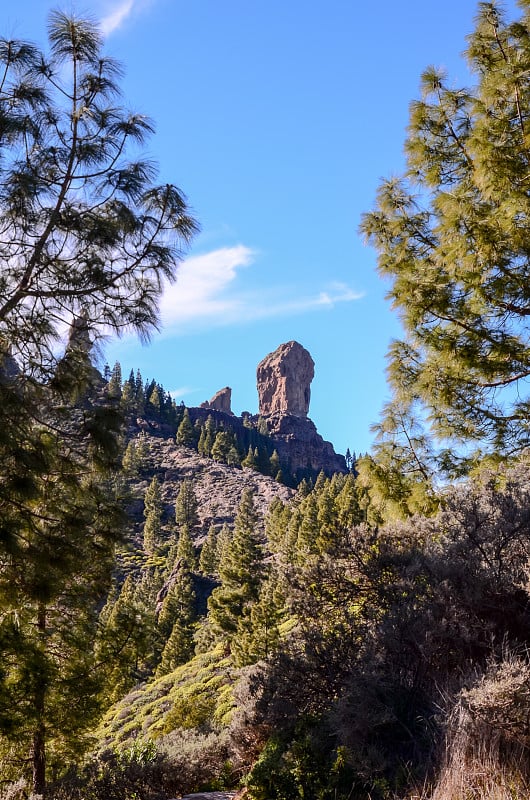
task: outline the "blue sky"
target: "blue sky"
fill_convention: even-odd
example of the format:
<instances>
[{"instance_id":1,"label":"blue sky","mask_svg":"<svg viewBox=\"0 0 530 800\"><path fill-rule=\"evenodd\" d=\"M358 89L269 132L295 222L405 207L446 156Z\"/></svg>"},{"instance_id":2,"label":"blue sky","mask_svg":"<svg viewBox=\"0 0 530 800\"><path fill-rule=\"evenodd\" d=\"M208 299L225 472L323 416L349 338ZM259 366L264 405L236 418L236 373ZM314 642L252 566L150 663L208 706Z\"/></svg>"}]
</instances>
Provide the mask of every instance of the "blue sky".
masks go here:
<instances>
[{"instance_id":1,"label":"blue sky","mask_svg":"<svg viewBox=\"0 0 530 800\"><path fill-rule=\"evenodd\" d=\"M419 0L364 2L353 0L191 0L103 0L67 5L35 0L1 4L0 35L44 42L47 12L52 8L89 12L100 21L106 36L106 51L125 65L124 96L128 107L154 118L157 130L147 153L159 163L161 181L176 183L185 193L202 229L183 263L177 284L169 289L162 302L163 329L147 348L131 337L108 343L105 356L111 365L119 359L125 372L139 367L145 379L155 378L189 406L198 405L226 385L232 386L232 410L258 412L255 373L258 362L281 343L295 338L311 352L316 364L310 414L320 433L340 451L370 449L370 429L388 395L385 379L385 354L391 338L400 334L397 320L384 298L386 288L375 272L375 253L364 245L358 231L360 215L371 208L380 178L401 172L409 102L418 95L419 75L429 63L445 67L456 86L471 82L461 55L476 12L475 0Z\"/></svg>"}]
</instances>

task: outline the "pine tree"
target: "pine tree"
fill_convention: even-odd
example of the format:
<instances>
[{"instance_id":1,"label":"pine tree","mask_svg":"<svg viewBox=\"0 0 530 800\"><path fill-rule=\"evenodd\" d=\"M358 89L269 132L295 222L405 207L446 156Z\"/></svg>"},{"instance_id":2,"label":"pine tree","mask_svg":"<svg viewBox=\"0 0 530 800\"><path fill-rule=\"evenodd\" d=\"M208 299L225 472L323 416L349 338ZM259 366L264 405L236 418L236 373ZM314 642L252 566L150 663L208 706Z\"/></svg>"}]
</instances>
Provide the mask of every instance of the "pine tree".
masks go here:
<instances>
[{"instance_id":1,"label":"pine tree","mask_svg":"<svg viewBox=\"0 0 530 800\"><path fill-rule=\"evenodd\" d=\"M116 361L112 370L111 376L107 386L107 392L109 397L113 399L120 399L122 392L122 372L120 363Z\"/></svg>"},{"instance_id":2,"label":"pine tree","mask_svg":"<svg viewBox=\"0 0 530 800\"><path fill-rule=\"evenodd\" d=\"M187 407L184 411L183 419L179 425L176 436L176 440L177 444L192 447L195 445L195 435Z\"/></svg>"},{"instance_id":3,"label":"pine tree","mask_svg":"<svg viewBox=\"0 0 530 800\"><path fill-rule=\"evenodd\" d=\"M114 702L123 696L139 678L141 666L149 659L153 647L154 615L142 596L142 592L137 590L134 577L131 573L125 580L117 598L103 614L101 632L96 643L96 653L98 660L105 669L105 693L107 703Z\"/></svg>"},{"instance_id":4,"label":"pine tree","mask_svg":"<svg viewBox=\"0 0 530 800\"><path fill-rule=\"evenodd\" d=\"M269 460L269 467L270 473L273 477L277 478L277 476L280 470L280 462L278 453L275 448Z\"/></svg>"},{"instance_id":5,"label":"pine tree","mask_svg":"<svg viewBox=\"0 0 530 800\"><path fill-rule=\"evenodd\" d=\"M138 474L139 462L139 458L138 458L136 441L132 439L128 442L122 461L122 465L124 473L129 476L134 476Z\"/></svg>"},{"instance_id":6,"label":"pine tree","mask_svg":"<svg viewBox=\"0 0 530 800\"><path fill-rule=\"evenodd\" d=\"M253 447L250 444L248 450L246 457L241 461L241 466L250 468L255 469L256 467L256 458Z\"/></svg>"},{"instance_id":7,"label":"pine tree","mask_svg":"<svg viewBox=\"0 0 530 800\"><path fill-rule=\"evenodd\" d=\"M251 606L247 614L243 615L239 621L237 633L232 642L231 648L237 666L246 666L268 658L277 648L280 641L279 625L283 614L283 603L276 589L276 584L274 579L265 582L260 593L259 599Z\"/></svg>"},{"instance_id":8,"label":"pine tree","mask_svg":"<svg viewBox=\"0 0 530 800\"><path fill-rule=\"evenodd\" d=\"M121 406L126 415L135 409L135 402L134 391L131 387L129 382L127 380L123 386L121 396Z\"/></svg>"},{"instance_id":9,"label":"pine tree","mask_svg":"<svg viewBox=\"0 0 530 800\"><path fill-rule=\"evenodd\" d=\"M233 435L227 431L219 430L216 435L214 443L211 450L211 456L214 460L226 463L230 452L233 447Z\"/></svg>"},{"instance_id":10,"label":"pine tree","mask_svg":"<svg viewBox=\"0 0 530 800\"><path fill-rule=\"evenodd\" d=\"M181 524L179 532L179 536L177 542L176 557L176 561L186 564L187 569L191 571L195 569L196 563L195 550L191 536L189 526L186 524Z\"/></svg>"},{"instance_id":11,"label":"pine tree","mask_svg":"<svg viewBox=\"0 0 530 800\"><path fill-rule=\"evenodd\" d=\"M234 442L230 447L227 456L227 464L230 466L239 467L241 464L241 458L238 450Z\"/></svg>"},{"instance_id":12,"label":"pine tree","mask_svg":"<svg viewBox=\"0 0 530 800\"><path fill-rule=\"evenodd\" d=\"M257 516L255 511L252 491L246 488L242 495L235 521L234 533L231 542L223 547L220 557L219 571L221 586L215 589L208 602L210 620L217 631L231 639L237 630L239 620L245 609L257 599L264 569L264 555L257 530Z\"/></svg>"},{"instance_id":13,"label":"pine tree","mask_svg":"<svg viewBox=\"0 0 530 800\"><path fill-rule=\"evenodd\" d=\"M144 413L145 396L143 380L142 376L139 369L138 369L136 373L135 380L135 396L137 407L139 413Z\"/></svg>"},{"instance_id":14,"label":"pine tree","mask_svg":"<svg viewBox=\"0 0 530 800\"><path fill-rule=\"evenodd\" d=\"M160 543L162 528L162 501L159 480L154 476L144 496L144 513L145 521L143 531L143 546L146 554L151 555L155 552Z\"/></svg>"},{"instance_id":15,"label":"pine tree","mask_svg":"<svg viewBox=\"0 0 530 800\"><path fill-rule=\"evenodd\" d=\"M379 251L379 272L391 280L390 296L405 328L405 338L392 344L389 355L389 377L397 403L421 401L420 419L427 418L435 437L451 440L443 455L446 463L455 462L454 451L462 442L503 452L518 450L529 444L528 418L530 405L527 380L530 372L528 268L529 225L527 179L529 171L528 134L530 107L530 50L528 46L530 7L523 1L521 18L509 24L498 3L480 3L475 30L468 40L466 55L470 73L477 77L472 89L456 89L441 71L429 67L421 77L421 98L412 103L407 148L407 168L403 179L387 179L379 188L375 210L363 217L362 229L369 242Z\"/></svg>"},{"instance_id":16,"label":"pine tree","mask_svg":"<svg viewBox=\"0 0 530 800\"><path fill-rule=\"evenodd\" d=\"M0 291L0 501L1 513L0 576L0 707L10 709L9 718L0 712L0 731L6 747L30 780L33 795L45 795L48 773L63 770L83 744L83 733L97 721L101 674L94 657L97 610L110 583L114 545L123 522L113 495L113 470L119 462L120 409L100 397L97 376L89 357L91 342L111 331L135 330L145 338L156 327L156 306L164 279L174 279L180 249L196 228L176 187L153 185L154 168L139 156L131 158L129 145L140 146L152 129L145 116L127 114L120 106L119 67L102 53L102 37L92 22L53 11L49 20L49 55L28 42L0 41L2 130L0 149L1 286ZM66 325L73 323L66 351L62 342ZM8 763L2 762L2 779L8 779Z\"/></svg>"},{"instance_id":17,"label":"pine tree","mask_svg":"<svg viewBox=\"0 0 530 800\"><path fill-rule=\"evenodd\" d=\"M179 526L187 526L189 532L192 533L199 527L200 523L198 512L198 501L191 480L186 479L182 482L175 504L175 517L176 521Z\"/></svg>"},{"instance_id":18,"label":"pine tree","mask_svg":"<svg viewBox=\"0 0 530 800\"><path fill-rule=\"evenodd\" d=\"M157 676L166 674L191 658L194 646L193 636L196 619L195 602L195 595L191 573L184 559L179 565L177 573L173 578L163 602L158 619L158 625L166 641L157 670Z\"/></svg>"},{"instance_id":19,"label":"pine tree","mask_svg":"<svg viewBox=\"0 0 530 800\"><path fill-rule=\"evenodd\" d=\"M218 538L217 531L214 525L211 525L208 531L207 537L202 546L199 561L199 567L202 574L208 576L212 577L218 574L219 559L218 546Z\"/></svg>"},{"instance_id":20,"label":"pine tree","mask_svg":"<svg viewBox=\"0 0 530 800\"><path fill-rule=\"evenodd\" d=\"M206 441L206 434L205 427L201 425L200 433L198 441L197 452L198 450L199 455L206 456L208 455L207 449L205 445Z\"/></svg>"},{"instance_id":21,"label":"pine tree","mask_svg":"<svg viewBox=\"0 0 530 800\"><path fill-rule=\"evenodd\" d=\"M154 385L153 389L151 392L148 400L150 409L155 411L156 413L160 414L162 410L162 404L161 393L158 385Z\"/></svg>"},{"instance_id":22,"label":"pine tree","mask_svg":"<svg viewBox=\"0 0 530 800\"><path fill-rule=\"evenodd\" d=\"M216 427L215 422L212 416L213 415L209 415L206 421L205 426L204 453L204 455L209 456L211 455L213 446L215 441L216 433Z\"/></svg>"}]
</instances>

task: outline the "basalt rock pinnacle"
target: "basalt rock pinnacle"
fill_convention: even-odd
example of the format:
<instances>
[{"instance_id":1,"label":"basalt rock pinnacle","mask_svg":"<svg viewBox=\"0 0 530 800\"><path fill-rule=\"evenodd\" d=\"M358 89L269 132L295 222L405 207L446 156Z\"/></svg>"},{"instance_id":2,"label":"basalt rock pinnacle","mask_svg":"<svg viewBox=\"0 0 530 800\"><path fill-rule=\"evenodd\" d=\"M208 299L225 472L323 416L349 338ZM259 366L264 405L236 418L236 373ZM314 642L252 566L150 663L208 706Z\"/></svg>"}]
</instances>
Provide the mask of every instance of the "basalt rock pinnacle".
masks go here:
<instances>
[{"instance_id":1,"label":"basalt rock pinnacle","mask_svg":"<svg viewBox=\"0 0 530 800\"><path fill-rule=\"evenodd\" d=\"M303 418L307 418L310 401L310 385L314 375L314 362L309 352L296 341L291 341L279 346L276 350L265 357L257 367L257 385L259 401L259 414L264 417L288 414Z\"/></svg>"}]
</instances>

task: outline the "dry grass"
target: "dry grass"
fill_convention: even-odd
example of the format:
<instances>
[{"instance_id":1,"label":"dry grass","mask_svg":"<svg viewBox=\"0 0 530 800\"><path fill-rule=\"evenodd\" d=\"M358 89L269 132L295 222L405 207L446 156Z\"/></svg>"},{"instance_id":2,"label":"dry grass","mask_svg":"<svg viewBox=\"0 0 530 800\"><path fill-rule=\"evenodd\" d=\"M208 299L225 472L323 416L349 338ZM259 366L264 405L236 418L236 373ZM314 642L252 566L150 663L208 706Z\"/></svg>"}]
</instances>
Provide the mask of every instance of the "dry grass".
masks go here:
<instances>
[{"instance_id":1,"label":"dry grass","mask_svg":"<svg viewBox=\"0 0 530 800\"><path fill-rule=\"evenodd\" d=\"M462 691L448 719L447 750L444 764L433 791L429 793L429 800L528 800L530 796L530 667L527 659L507 654L501 664L491 666L486 675L477 680L472 688Z\"/></svg>"}]
</instances>

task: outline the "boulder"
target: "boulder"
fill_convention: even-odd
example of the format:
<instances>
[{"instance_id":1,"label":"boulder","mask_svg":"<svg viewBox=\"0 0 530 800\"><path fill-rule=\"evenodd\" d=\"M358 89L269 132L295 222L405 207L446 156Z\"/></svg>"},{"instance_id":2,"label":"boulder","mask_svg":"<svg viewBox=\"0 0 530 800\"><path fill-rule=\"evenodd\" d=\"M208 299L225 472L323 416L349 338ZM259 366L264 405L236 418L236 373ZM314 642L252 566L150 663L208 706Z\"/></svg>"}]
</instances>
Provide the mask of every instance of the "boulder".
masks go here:
<instances>
[{"instance_id":1,"label":"boulder","mask_svg":"<svg viewBox=\"0 0 530 800\"><path fill-rule=\"evenodd\" d=\"M263 417L288 414L303 418L307 418L310 401L310 385L314 375L314 362L309 352L296 341L291 341L279 346L276 350L265 357L257 367L257 384L259 403L259 414Z\"/></svg>"}]
</instances>

